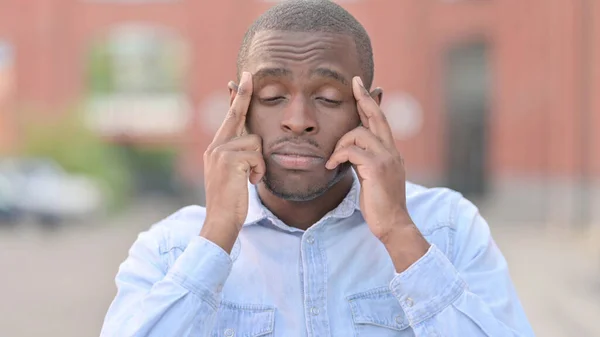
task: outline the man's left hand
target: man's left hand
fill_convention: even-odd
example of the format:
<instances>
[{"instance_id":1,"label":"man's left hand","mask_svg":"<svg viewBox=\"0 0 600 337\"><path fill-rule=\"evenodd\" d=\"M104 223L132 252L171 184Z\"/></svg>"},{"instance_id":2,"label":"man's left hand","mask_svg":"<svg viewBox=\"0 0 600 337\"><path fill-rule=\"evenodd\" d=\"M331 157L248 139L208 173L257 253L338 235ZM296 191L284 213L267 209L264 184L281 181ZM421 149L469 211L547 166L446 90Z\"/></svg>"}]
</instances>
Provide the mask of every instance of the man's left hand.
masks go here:
<instances>
[{"instance_id":1,"label":"man's left hand","mask_svg":"<svg viewBox=\"0 0 600 337\"><path fill-rule=\"evenodd\" d=\"M428 248L428 244L418 231L412 221L408 212L406 202L406 186L404 160L397 149L391 129L383 112L364 86L359 77L354 77L353 82L353 92L357 102L357 108L363 125L346 134L339 140L333 153L326 165L327 169L332 169L345 162L350 162L354 167L361 183L360 206L364 218L373 234L382 241L390 253L397 268L406 268L416 259L425 254ZM407 251L409 257L397 250Z\"/></svg>"}]
</instances>

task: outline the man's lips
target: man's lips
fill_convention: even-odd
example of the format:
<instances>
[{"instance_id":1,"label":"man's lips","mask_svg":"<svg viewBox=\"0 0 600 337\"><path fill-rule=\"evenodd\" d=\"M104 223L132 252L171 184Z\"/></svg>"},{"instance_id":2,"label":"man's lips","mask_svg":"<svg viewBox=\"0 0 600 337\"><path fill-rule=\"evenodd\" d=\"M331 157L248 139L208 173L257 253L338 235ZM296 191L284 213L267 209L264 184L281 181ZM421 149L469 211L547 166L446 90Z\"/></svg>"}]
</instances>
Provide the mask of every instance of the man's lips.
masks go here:
<instances>
[{"instance_id":1,"label":"man's lips","mask_svg":"<svg viewBox=\"0 0 600 337\"><path fill-rule=\"evenodd\" d=\"M324 165L325 159L314 147L307 145L302 145L290 143L285 143L273 150L271 157L275 162L284 168L292 170L309 170Z\"/></svg>"},{"instance_id":2,"label":"man's lips","mask_svg":"<svg viewBox=\"0 0 600 337\"><path fill-rule=\"evenodd\" d=\"M309 170L317 167L318 166L323 166L324 162L323 158L302 155L292 154L272 154L271 157L276 163L283 167L287 169L294 170Z\"/></svg>"}]
</instances>

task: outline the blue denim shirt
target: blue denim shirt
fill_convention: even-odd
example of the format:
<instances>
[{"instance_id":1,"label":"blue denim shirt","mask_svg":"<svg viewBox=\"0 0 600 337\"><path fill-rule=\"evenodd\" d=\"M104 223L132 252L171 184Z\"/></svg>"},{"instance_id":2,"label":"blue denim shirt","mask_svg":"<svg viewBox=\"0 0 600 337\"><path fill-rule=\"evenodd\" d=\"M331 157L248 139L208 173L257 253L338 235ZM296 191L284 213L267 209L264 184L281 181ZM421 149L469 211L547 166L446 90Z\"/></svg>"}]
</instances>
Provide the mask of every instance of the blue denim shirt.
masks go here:
<instances>
[{"instance_id":1,"label":"blue denim shirt","mask_svg":"<svg viewBox=\"0 0 600 337\"><path fill-rule=\"evenodd\" d=\"M205 209L196 205L185 208L140 234L116 275L117 294L106 315L101 336L153 336L157 337L216 336L233 337L290 336L447 337L485 336L497 337L534 335L513 287L505 259L491 237L489 227L474 205L457 193L447 189L430 189L407 183L407 203L411 217L431 246L427 253L404 272L397 273L385 248L371 233L359 210L359 183L355 180L353 187L341 204L306 231L288 227L262 205L254 187L250 186L249 213L231 254L198 235L205 218Z\"/></svg>"}]
</instances>

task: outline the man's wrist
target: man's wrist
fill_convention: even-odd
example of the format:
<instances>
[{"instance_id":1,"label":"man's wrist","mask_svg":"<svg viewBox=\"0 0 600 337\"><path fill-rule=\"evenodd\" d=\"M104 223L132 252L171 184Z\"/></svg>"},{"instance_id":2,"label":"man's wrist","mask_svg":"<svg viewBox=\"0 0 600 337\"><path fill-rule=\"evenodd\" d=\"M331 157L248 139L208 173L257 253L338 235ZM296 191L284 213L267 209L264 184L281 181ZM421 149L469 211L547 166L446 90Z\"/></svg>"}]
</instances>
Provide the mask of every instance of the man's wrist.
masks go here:
<instances>
[{"instance_id":1,"label":"man's wrist","mask_svg":"<svg viewBox=\"0 0 600 337\"><path fill-rule=\"evenodd\" d=\"M418 229L415 224L409 223L411 224L396 225L380 238L391 258L397 272L400 273L404 271L426 254L430 246Z\"/></svg>"},{"instance_id":2,"label":"man's wrist","mask_svg":"<svg viewBox=\"0 0 600 337\"><path fill-rule=\"evenodd\" d=\"M226 253L230 254L233 248L233 246L239 234L239 230L237 226L229 224L210 221L211 220L207 220L204 224L199 235L221 247Z\"/></svg>"}]
</instances>

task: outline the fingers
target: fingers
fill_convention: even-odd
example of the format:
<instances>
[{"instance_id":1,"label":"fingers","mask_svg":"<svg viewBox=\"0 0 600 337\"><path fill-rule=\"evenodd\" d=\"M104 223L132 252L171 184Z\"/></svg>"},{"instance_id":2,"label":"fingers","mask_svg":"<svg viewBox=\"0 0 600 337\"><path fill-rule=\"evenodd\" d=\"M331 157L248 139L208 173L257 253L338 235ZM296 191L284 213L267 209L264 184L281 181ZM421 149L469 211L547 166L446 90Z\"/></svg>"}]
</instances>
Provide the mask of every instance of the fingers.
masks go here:
<instances>
[{"instance_id":1,"label":"fingers","mask_svg":"<svg viewBox=\"0 0 600 337\"><path fill-rule=\"evenodd\" d=\"M205 153L205 163L218 163L222 170L233 169L242 172L248 176L251 183L256 184L262 179L266 171L266 167L262 153L262 140L259 136L251 134L235 138L223 144L219 145L214 144L210 146Z\"/></svg>"},{"instance_id":2,"label":"fingers","mask_svg":"<svg viewBox=\"0 0 600 337\"><path fill-rule=\"evenodd\" d=\"M237 93L226 116L224 121L214 137L213 143L222 144L233 138L240 136L243 131L247 113L251 99L253 89L252 84L252 75L248 72L244 72L241 78L239 87L237 89Z\"/></svg>"},{"instance_id":3,"label":"fingers","mask_svg":"<svg viewBox=\"0 0 600 337\"><path fill-rule=\"evenodd\" d=\"M395 146L395 144L391 129L384 114L381 110L379 106L371 96L368 91L364 86L359 76L353 78L353 93L357 103L357 107L360 115L362 111L368 123L362 123L366 127L378 137L384 144L387 147ZM361 115L361 122L363 117Z\"/></svg>"},{"instance_id":4,"label":"fingers","mask_svg":"<svg viewBox=\"0 0 600 337\"><path fill-rule=\"evenodd\" d=\"M366 165L374 159L374 154L371 153L355 145L350 146L341 148L334 152L325 165L327 169L331 170L335 168L342 163L349 162L355 166L359 166Z\"/></svg>"},{"instance_id":5,"label":"fingers","mask_svg":"<svg viewBox=\"0 0 600 337\"><path fill-rule=\"evenodd\" d=\"M262 153L262 139L257 135L253 134L249 134L235 138L224 144L222 144L212 148L213 151L254 151Z\"/></svg>"},{"instance_id":6,"label":"fingers","mask_svg":"<svg viewBox=\"0 0 600 337\"><path fill-rule=\"evenodd\" d=\"M239 170L243 170L248 174L249 180L252 184L256 184L262 179L265 174L266 170L266 165L263 157L261 153L254 151L238 151L234 152L231 152L232 159Z\"/></svg>"},{"instance_id":7,"label":"fingers","mask_svg":"<svg viewBox=\"0 0 600 337\"><path fill-rule=\"evenodd\" d=\"M384 147L379 139L370 131L364 127L358 127L353 130L343 135L337 143L334 152L341 148L355 145L361 148L374 153L379 153L385 151L385 147Z\"/></svg>"},{"instance_id":8,"label":"fingers","mask_svg":"<svg viewBox=\"0 0 600 337\"><path fill-rule=\"evenodd\" d=\"M363 110L359 104L357 104L357 109L361 122L362 126L363 126L368 129L369 127L369 121L366 115Z\"/></svg>"},{"instance_id":9,"label":"fingers","mask_svg":"<svg viewBox=\"0 0 600 337\"><path fill-rule=\"evenodd\" d=\"M266 167L262 153L255 151L239 151L219 149L212 154L217 160L219 164L220 170L235 170L238 172L247 176L252 184L258 183L264 175L266 171Z\"/></svg>"},{"instance_id":10,"label":"fingers","mask_svg":"<svg viewBox=\"0 0 600 337\"><path fill-rule=\"evenodd\" d=\"M376 155L379 155L386 152L387 150L380 139L372 132L364 127L357 127L357 128L349 132L342 136L336 145L332 155L326 165L329 170L344 162L339 160L351 161L350 162L355 165L359 165L359 162L355 162L351 160L353 158L359 160L363 157L357 157L357 155L366 156L370 158ZM362 150L355 153L357 150L355 148ZM349 152L344 149L350 148ZM340 156L340 153L345 153Z\"/></svg>"}]
</instances>

